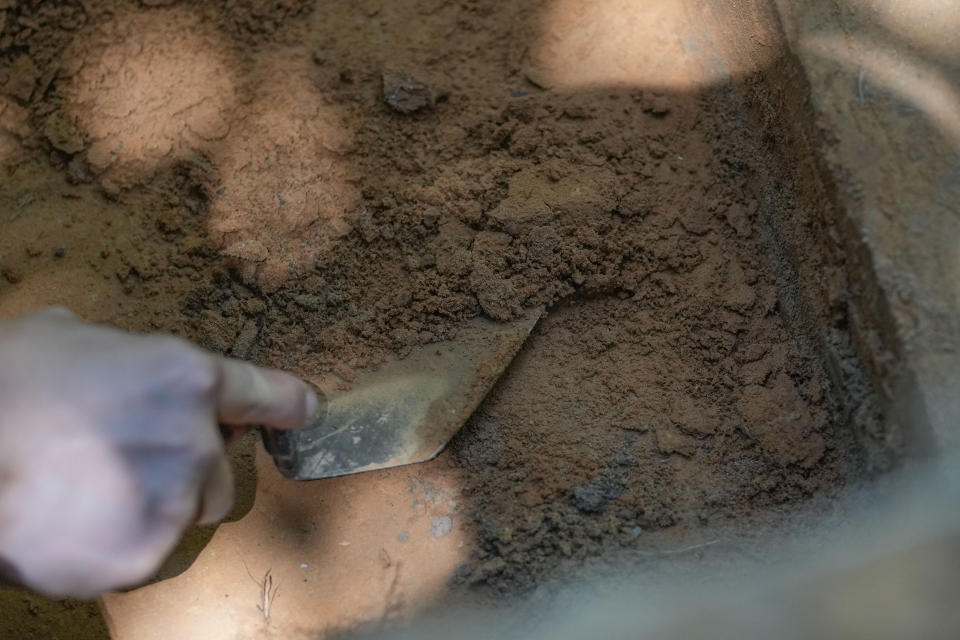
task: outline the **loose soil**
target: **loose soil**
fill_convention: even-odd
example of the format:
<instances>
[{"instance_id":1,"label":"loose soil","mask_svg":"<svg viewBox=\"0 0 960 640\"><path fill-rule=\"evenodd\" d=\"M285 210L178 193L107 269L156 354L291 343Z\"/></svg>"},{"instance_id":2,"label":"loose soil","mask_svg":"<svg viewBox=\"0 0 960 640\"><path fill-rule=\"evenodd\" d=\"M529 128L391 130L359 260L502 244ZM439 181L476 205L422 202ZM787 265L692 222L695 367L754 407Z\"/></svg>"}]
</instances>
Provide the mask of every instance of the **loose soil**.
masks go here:
<instances>
[{"instance_id":1,"label":"loose soil","mask_svg":"<svg viewBox=\"0 0 960 640\"><path fill-rule=\"evenodd\" d=\"M765 144L725 87L683 92L652 87L549 91L531 66L528 45L537 35L541 3L410 1L313 4L302 0L181 3L162 0L48 3L26 0L0 3L0 67L4 221L0 247L0 312L10 315L44 304L67 304L84 317L134 330L175 332L220 353L294 371L310 380L333 375L347 386L358 372L432 342L455 338L462 323L479 315L507 321L536 306L549 310L510 370L433 469L459 482L456 528L468 534L468 557L450 577L450 586L498 597L523 593L599 554L643 549L665 531L675 540L836 490L861 474L862 459L812 349L782 305L784 292L771 266L760 187L772 171ZM7 635L26 638L37 623L32 596L4 591L4 617ZM840 267L812 247L810 260L819 261L839 329L846 286ZM238 457L247 509L254 493L249 448ZM779 207L799 206L789 184L777 184ZM209 535L195 538L173 573L186 567Z\"/></svg>"}]
</instances>

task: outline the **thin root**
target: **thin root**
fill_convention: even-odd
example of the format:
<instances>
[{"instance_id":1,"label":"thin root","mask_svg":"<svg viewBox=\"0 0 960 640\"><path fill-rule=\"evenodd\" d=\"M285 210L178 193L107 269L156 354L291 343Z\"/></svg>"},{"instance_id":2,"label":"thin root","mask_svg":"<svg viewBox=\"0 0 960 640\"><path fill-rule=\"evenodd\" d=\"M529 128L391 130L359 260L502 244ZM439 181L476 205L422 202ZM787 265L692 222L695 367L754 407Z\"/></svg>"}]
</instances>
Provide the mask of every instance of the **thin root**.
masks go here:
<instances>
[{"instance_id":1,"label":"thin root","mask_svg":"<svg viewBox=\"0 0 960 640\"><path fill-rule=\"evenodd\" d=\"M256 580L243 560L241 559L244 567L252 581L260 588L260 602L256 607L263 615L265 621L269 622L272 606L278 594L280 584L279 581L274 581L271 569L267 569L262 580Z\"/></svg>"}]
</instances>

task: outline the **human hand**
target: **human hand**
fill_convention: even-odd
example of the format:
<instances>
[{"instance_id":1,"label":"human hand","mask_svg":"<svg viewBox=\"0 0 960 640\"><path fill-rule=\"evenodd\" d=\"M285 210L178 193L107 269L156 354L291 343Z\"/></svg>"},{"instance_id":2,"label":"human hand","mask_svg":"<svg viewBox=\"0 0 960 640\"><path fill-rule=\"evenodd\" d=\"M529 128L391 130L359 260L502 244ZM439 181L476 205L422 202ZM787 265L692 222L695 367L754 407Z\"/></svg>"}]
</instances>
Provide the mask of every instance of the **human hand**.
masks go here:
<instances>
[{"instance_id":1,"label":"human hand","mask_svg":"<svg viewBox=\"0 0 960 640\"><path fill-rule=\"evenodd\" d=\"M174 337L138 335L80 321L65 309L55 308L0 322L0 568L22 585L47 594L83 597L139 583L150 576L174 547L184 528L194 522L213 523L225 517L233 502L233 483L218 425L262 424L276 428L302 428L317 409L317 397L294 376L211 354Z\"/></svg>"}]
</instances>

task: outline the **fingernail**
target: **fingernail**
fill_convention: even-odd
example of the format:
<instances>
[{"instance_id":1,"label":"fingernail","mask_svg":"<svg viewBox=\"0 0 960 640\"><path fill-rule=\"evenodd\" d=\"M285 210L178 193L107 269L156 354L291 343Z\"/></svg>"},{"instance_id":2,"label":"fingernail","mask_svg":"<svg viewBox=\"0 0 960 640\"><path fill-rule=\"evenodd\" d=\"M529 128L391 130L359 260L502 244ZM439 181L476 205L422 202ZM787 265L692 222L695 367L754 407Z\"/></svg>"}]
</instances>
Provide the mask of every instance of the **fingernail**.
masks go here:
<instances>
[{"instance_id":1,"label":"fingernail","mask_svg":"<svg viewBox=\"0 0 960 640\"><path fill-rule=\"evenodd\" d=\"M305 426L310 424L318 414L320 407L319 399L314 391L307 390L305 398Z\"/></svg>"}]
</instances>

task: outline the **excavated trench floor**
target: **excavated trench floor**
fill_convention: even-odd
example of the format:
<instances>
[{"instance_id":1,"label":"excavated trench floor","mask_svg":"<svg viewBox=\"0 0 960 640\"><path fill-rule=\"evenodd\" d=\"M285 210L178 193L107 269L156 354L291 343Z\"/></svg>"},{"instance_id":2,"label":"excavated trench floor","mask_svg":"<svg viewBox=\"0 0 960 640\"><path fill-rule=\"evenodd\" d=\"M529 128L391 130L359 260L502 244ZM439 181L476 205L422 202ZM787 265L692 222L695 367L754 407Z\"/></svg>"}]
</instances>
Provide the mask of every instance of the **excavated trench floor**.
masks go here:
<instances>
[{"instance_id":1,"label":"excavated trench floor","mask_svg":"<svg viewBox=\"0 0 960 640\"><path fill-rule=\"evenodd\" d=\"M698 75L664 14L643 22L642 60L671 76L576 84L545 63L539 43L566 32L548 3L348 2L111 2L9 3L0 41L3 233L0 237L0 314L10 315L48 304L65 304L87 319L141 331L173 331L220 353L294 371L310 380L335 375L346 385L361 371L414 347L456 337L458 327L478 315L504 321L540 305L548 310L513 365L455 440L437 459L423 465L306 484L284 481L250 437L233 452L240 496L233 522L214 530L192 530L154 584L103 600L116 638L314 637L365 622L397 619L449 597L513 598L596 560L712 542L738 524L791 511L831 495L863 475L863 457L801 325L784 312L782 275L774 272L765 220L771 214L757 187L783 158L772 156L728 83ZM11 590L0 591L3 637L103 637L105 624L93 604L52 602ZM264 622L256 581L269 568L283 587ZM779 207L803 208L803 201L788 182L777 184ZM846 287L838 269L832 284L839 299ZM596 40L621 25L600 22Z\"/></svg>"}]
</instances>

